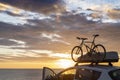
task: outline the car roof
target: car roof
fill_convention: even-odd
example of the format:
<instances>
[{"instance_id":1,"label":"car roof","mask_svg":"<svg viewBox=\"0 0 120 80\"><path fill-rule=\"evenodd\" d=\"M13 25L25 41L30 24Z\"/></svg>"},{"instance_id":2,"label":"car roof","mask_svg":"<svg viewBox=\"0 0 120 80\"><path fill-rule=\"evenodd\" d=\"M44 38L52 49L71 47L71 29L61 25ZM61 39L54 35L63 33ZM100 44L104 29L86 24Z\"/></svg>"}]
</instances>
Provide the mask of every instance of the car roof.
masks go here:
<instances>
[{"instance_id":1,"label":"car roof","mask_svg":"<svg viewBox=\"0 0 120 80\"><path fill-rule=\"evenodd\" d=\"M100 71L110 71L118 69L120 69L120 67L115 66L103 65L79 65L76 67L81 68L88 69Z\"/></svg>"},{"instance_id":2,"label":"car roof","mask_svg":"<svg viewBox=\"0 0 120 80\"><path fill-rule=\"evenodd\" d=\"M120 67L116 66L102 65L92 65L94 66L90 65L79 65L71 67L70 67L61 71L56 75L58 75L68 70L73 69L78 69L79 71L80 68L83 69L93 70L103 72L109 72L115 70L120 69Z\"/></svg>"}]
</instances>

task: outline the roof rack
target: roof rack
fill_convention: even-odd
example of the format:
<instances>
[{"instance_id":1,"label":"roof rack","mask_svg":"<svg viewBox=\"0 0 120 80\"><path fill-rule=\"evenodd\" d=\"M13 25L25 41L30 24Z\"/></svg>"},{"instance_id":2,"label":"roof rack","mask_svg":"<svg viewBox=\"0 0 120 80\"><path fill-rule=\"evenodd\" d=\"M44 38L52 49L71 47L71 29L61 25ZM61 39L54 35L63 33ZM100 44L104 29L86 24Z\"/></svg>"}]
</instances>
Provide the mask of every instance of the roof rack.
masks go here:
<instances>
[{"instance_id":1,"label":"roof rack","mask_svg":"<svg viewBox=\"0 0 120 80\"><path fill-rule=\"evenodd\" d=\"M99 65L99 63L94 63L92 62L88 65L93 66ZM113 66L112 62L108 62L109 67L110 66ZM79 63L77 63L73 66L78 66Z\"/></svg>"},{"instance_id":2,"label":"roof rack","mask_svg":"<svg viewBox=\"0 0 120 80\"><path fill-rule=\"evenodd\" d=\"M83 57L78 57L78 60L76 64L74 65L76 66L80 63L90 63L91 66L98 65L100 64L98 63L108 63L109 66L113 66L112 62L113 63L114 62L118 62L119 60L118 52L114 51L109 51L111 52L106 52L106 55L104 59L100 61L96 59L97 60L93 60L90 56L86 55L82 56Z\"/></svg>"}]
</instances>

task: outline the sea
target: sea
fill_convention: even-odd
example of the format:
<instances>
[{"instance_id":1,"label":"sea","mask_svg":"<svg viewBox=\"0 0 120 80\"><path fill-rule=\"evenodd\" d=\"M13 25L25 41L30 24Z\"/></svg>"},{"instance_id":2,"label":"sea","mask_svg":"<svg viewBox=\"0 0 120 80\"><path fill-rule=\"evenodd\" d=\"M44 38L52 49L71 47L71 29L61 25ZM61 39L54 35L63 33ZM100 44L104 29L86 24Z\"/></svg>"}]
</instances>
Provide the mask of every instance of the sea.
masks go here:
<instances>
[{"instance_id":1,"label":"sea","mask_svg":"<svg viewBox=\"0 0 120 80\"><path fill-rule=\"evenodd\" d=\"M42 69L0 69L0 80L42 80ZM57 74L60 70L58 69L54 69L54 70Z\"/></svg>"}]
</instances>

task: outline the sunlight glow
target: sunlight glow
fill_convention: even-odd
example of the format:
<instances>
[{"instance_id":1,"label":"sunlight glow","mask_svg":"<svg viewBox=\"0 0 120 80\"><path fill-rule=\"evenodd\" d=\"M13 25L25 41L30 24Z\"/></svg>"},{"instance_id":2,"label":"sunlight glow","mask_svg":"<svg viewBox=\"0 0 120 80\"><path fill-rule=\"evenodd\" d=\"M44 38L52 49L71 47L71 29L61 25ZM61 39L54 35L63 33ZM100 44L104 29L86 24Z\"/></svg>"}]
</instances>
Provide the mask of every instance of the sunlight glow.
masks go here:
<instances>
[{"instance_id":1,"label":"sunlight glow","mask_svg":"<svg viewBox=\"0 0 120 80\"><path fill-rule=\"evenodd\" d=\"M67 54L61 53L57 53L49 55L52 57L56 57L68 59L71 58L70 54L65 53Z\"/></svg>"},{"instance_id":2,"label":"sunlight glow","mask_svg":"<svg viewBox=\"0 0 120 80\"><path fill-rule=\"evenodd\" d=\"M74 62L70 60L65 59L61 59L57 61L56 64L61 68L66 68L70 67L74 65Z\"/></svg>"}]
</instances>

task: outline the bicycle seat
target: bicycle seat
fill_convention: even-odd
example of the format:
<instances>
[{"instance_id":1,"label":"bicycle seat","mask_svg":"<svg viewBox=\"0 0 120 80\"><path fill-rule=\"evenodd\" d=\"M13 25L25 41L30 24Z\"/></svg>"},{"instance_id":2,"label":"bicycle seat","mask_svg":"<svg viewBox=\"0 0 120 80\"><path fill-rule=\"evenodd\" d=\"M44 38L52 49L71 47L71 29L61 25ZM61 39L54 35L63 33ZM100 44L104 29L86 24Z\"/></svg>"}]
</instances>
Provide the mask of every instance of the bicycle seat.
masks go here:
<instances>
[{"instance_id":1,"label":"bicycle seat","mask_svg":"<svg viewBox=\"0 0 120 80\"><path fill-rule=\"evenodd\" d=\"M87 40L89 38L84 38L76 37L77 39L82 40Z\"/></svg>"},{"instance_id":2,"label":"bicycle seat","mask_svg":"<svg viewBox=\"0 0 120 80\"><path fill-rule=\"evenodd\" d=\"M100 34L96 34L92 36L97 37L100 36L98 35Z\"/></svg>"}]
</instances>

